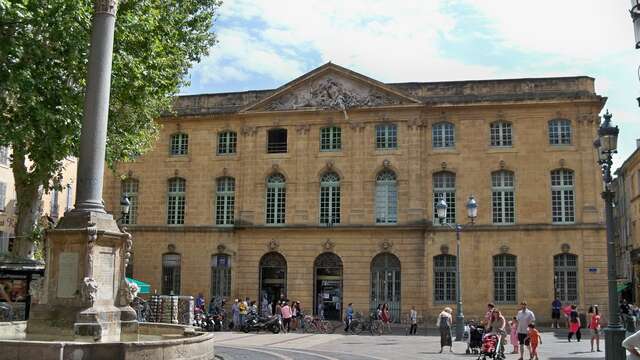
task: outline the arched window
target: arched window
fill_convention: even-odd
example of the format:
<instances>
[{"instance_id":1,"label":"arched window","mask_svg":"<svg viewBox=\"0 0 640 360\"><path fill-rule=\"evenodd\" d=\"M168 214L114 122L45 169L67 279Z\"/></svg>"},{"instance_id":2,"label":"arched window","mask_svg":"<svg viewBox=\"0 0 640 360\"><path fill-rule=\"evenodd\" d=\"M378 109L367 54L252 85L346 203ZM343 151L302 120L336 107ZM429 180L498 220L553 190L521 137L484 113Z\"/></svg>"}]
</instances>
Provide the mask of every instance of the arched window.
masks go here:
<instances>
[{"instance_id":1,"label":"arched window","mask_svg":"<svg viewBox=\"0 0 640 360\"><path fill-rule=\"evenodd\" d=\"M215 216L217 225L232 225L234 222L235 189L235 180L231 177L222 177L217 180L216 195L216 212Z\"/></svg>"},{"instance_id":2,"label":"arched window","mask_svg":"<svg viewBox=\"0 0 640 360\"><path fill-rule=\"evenodd\" d=\"M439 224L440 222L437 216L436 206L438 201L442 198L444 198L448 206L446 218L446 223L454 224L456 220L456 214L455 174L450 172L443 171L433 174L433 210L434 224Z\"/></svg>"},{"instance_id":3,"label":"arched window","mask_svg":"<svg viewBox=\"0 0 640 360\"><path fill-rule=\"evenodd\" d=\"M391 318L398 323L401 319L400 315L401 311L401 265L400 261L394 254L388 253L380 253L373 258L371 262L371 286L370 311L374 312L379 304L389 303Z\"/></svg>"},{"instance_id":4,"label":"arched window","mask_svg":"<svg viewBox=\"0 0 640 360\"><path fill-rule=\"evenodd\" d=\"M397 134L397 126L394 124L380 124L375 126L376 134L376 149L395 149L398 147Z\"/></svg>"},{"instance_id":5,"label":"arched window","mask_svg":"<svg viewBox=\"0 0 640 360\"><path fill-rule=\"evenodd\" d=\"M513 172L504 170L491 173L492 183L492 206L493 224L511 224L515 223L515 205L514 176Z\"/></svg>"},{"instance_id":6,"label":"arched window","mask_svg":"<svg viewBox=\"0 0 640 360\"><path fill-rule=\"evenodd\" d=\"M124 224L137 224L138 196L138 192L139 184L138 180L130 178L121 181L121 197L123 196L127 197L130 203L129 213L124 215L121 221Z\"/></svg>"},{"instance_id":7,"label":"arched window","mask_svg":"<svg viewBox=\"0 0 640 360\"><path fill-rule=\"evenodd\" d=\"M433 148L450 148L455 147L455 128L453 124L448 122L440 122L433 125L432 130L432 144Z\"/></svg>"},{"instance_id":8,"label":"arched window","mask_svg":"<svg viewBox=\"0 0 640 360\"><path fill-rule=\"evenodd\" d=\"M259 263L260 270L259 274L260 278L260 301L261 307L266 302L269 304L276 300L280 300L282 296L287 295L287 263L285 257L276 252L270 252L262 256Z\"/></svg>"},{"instance_id":9,"label":"arched window","mask_svg":"<svg viewBox=\"0 0 640 360\"><path fill-rule=\"evenodd\" d=\"M376 209L376 223L381 224L393 224L397 223L397 204L398 200L396 176L394 172L389 170L384 170L377 174L376 183L376 191L375 195Z\"/></svg>"},{"instance_id":10,"label":"arched window","mask_svg":"<svg viewBox=\"0 0 640 360\"><path fill-rule=\"evenodd\" d=\"M500 147L508 147L512 146L512 127L511 123L504 121L497 121L490 124L490 134L491 146Z\"/></svg>"},{"instance_id":11,"label":"arched window","mask_svg":"<svg viewBox=\"0 0 640 360\"><path fill-rule=\"evenodd\" d=\"M437 303L452 303L456 301L456 256L443 254L434 257L434 301Z\"/></svg>"},{"instance_id":12,"label":"arched window","mask_svg":"<svg viewBox=\"0 0 640 360\"><path fill-rule=\"evenodd\" d=\"M326 127L320 129L320 151L339 151L341 148L341 128L336 126Z\"/></svg>"},{"instance_id":13,"label":"arched window","mask_svg":"<svg viewBox=\"0 0 640 360\"><path fill-rule=\"evenodd\" d=\"M494 286L494 301L500 303L515 303L517 298L517 260L516 256L507 254L493 256Z\"/></svg>"},{"instance_id":14,"label":"arched window","mask_svg":"<svg viewBox=\"0 0 640 360\"><path fill-rule=\"evenodd\" d=\"M184 224L186 201L186 180L182 178L173 178L169 180L168 186L167 209L167 224L172 225L180 225Z\"/></svg>"},{"instance_id":15,"label":"arched window","mask_svg":"<svg viewBox=\"0 0 640 360\"><path fill-rule=\"evenodd\" d=\"M321 177L320 188L320 224L340 224L340 178L335 172L330 172L325 174Z\"/></svg>"},{"instance_id":16,"label":"arched window","mask_svg":"<svg viewBox=\"0 0 640 360\"><path fill-rule=\"evenodd\" d=\"M280 174L274 174L267 178L266 209L266 224L285 224L286 199L286 184L284 176Z\"/></svg>"},{"instance_id":17,"label":"arched window","mask_svg":"<svg viewBox=\"0 0 640 360\"><path fill-rule=\"evenodd\" d=\"M224 254L212 255L211 262L211 298L219 298L217 297L228 298L231 294L231 256Z\"/></svg>"},{"instance_id":18,"label":"arched window","mask_svg":"<svg viewBox=\"0 0 640 360\"><path fill-rule=\"evenodd\" d=\"M170 155L175 156L183 155L187 155L188 151L188 134L184 133L178 133L171 135L170 148Z\"/></svg>"},{"instance_id":19,"label":"arched window","mask_svg":"<svg viewBox=\"0 0 640 360\"><path fill-rule=\"evenodd\" d=\"M217 154L222 155L235 154L236 152L237 136L236 132L230 131L225 131L218 134L218 143Z\"/></svg>"},{"instance_id":20,"label":"arched window","mask_svg":"<svg viewBox=\"0 0 640 360\"><path fill-rule=\"evenodd\" d=\"M563 253L565 254L554 255L554 285L556 296L563 302L567 302L574 303L578 301L578 257L573 254Z\"/></svg>"},{"instance_id":21,"label":"arched window","mask_svg":"<svg viewBox=\"0 0 640 360\"><path fill-rule=\"evenodd\" d=\"M552 145L571 145L571 121L564 119L556 119L549 121L548 125L549 135L549 143Z\"/></svg>"},{"instance_id":22,"label":"arched window","mask_svg":"<svg viewBox=\"0 0 640 360\"><path fill-rule=\"evenodd\" d=\"M180 254L174 253L169 253L162 255L162 295L179 295L181 287L181 258Z\"/></svg>"},{"instance_id":23,"label":"arched window","mask_svg":"<svg viewBox=\"0 0 640 360\"><path fill-rule=\"evenodd\" d=\"M317 257L314 262L314 271L315 295L314 302L315 314L323 319L340 321L342 318L342 301L343 297L342 284L343 264L341 258L333 252L324 252Z\"/></svg>"},{"instance_id":24,"label":"arched window","mask_svg":"<svg viewBox=\"0 0 640 360\"><path fill-rule=\"evenodd\" d=\"M574 208L574 173L572 170L564 169L559 169L551 172L552 212L552 223L572 223L575 221Z\"/></svg>"}]
</instances>

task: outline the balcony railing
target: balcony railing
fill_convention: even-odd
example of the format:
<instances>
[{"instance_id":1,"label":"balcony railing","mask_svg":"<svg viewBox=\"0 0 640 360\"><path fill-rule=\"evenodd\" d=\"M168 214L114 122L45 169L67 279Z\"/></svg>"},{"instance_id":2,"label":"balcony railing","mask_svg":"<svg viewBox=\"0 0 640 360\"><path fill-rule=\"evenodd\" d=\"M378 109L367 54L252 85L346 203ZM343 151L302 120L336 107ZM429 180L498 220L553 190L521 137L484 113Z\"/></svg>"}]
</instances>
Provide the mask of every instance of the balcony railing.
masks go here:
<instances>
[{"instance_id":1,"label":"balcony railing","mask_svg":"<svg viewBox=\"0 0 640 360\"><path fill-rule=\"evenodd\" d=\"M287 143L285 142L269 142L267 145L267 153L287 153Z\"/></svg>"}]
</instances>

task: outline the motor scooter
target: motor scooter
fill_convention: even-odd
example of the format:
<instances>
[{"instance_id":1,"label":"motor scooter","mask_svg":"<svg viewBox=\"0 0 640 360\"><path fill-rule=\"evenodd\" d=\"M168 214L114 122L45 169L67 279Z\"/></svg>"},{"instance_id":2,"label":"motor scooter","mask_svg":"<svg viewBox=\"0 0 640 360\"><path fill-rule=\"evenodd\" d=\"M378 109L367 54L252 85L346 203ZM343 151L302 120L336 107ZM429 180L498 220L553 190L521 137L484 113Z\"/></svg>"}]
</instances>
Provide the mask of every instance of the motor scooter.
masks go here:
<instances>
[{"instance_id":1,"label":"motor scooter","mask_svg":"<svg viewBox=\"0 0 640 360\"><path fill-rule=\"evenodd\" d=\"M261 317L254 315L249 314L245 322L241 328L242 331L246 333L253 331L259 332L261 330L268 330L275 334L279 333L282 327L282 322L277 316Z\"/></svg>"}]
</instances>

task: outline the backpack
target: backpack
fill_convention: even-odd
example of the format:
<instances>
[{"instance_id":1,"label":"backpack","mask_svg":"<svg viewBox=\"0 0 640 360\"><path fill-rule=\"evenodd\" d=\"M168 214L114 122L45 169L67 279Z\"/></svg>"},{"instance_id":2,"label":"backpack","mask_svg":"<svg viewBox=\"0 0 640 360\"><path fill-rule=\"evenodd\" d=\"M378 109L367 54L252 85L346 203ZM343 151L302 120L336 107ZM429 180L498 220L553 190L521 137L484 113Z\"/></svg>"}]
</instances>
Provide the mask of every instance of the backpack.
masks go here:
<instances>
[{"instance_id":1,"label":"backpack","mask_svg":"<svg viewBox=\"0 0 640 360\"><path fill-rule=\"evenodd\" d=\"M445 316L440 316L440 320L439 325L440 329L447 328L448 326L448 324L449 318Z\"/></svg>"}]
</instances>

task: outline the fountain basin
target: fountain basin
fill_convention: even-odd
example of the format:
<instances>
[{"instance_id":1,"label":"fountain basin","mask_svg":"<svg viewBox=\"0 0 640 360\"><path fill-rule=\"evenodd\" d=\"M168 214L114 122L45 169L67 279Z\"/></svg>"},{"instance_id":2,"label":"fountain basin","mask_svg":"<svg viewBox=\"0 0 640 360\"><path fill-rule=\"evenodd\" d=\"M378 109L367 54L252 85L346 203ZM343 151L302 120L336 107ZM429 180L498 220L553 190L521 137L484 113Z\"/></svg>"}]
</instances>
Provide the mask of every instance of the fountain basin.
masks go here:
<instances>
[{"instance_id":1,"label":"fountain basin","mask_svg":"<svg viewBox=\"0 0 640 360\"><path fill-rule=\"evenodd\" d=\"M194 332L190 326L156 323L139 323L139 334L123 337L121 341L107 342L92 342L76 341L52 335L39 335L31 336L25 333L26 322L15 322L11 323L0 323L0 360L110 360L119 359L132 360L153 359L166 360L173 359L196 360L214 360L214 354L213 333Z\"/></svg>"}]
</instances>

